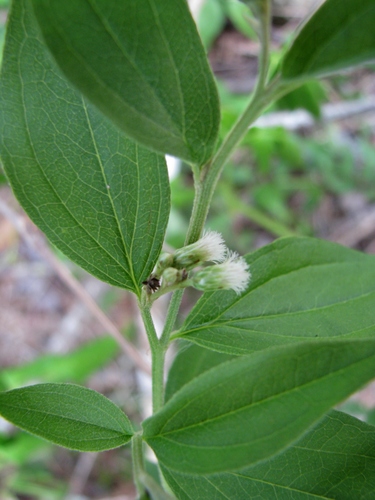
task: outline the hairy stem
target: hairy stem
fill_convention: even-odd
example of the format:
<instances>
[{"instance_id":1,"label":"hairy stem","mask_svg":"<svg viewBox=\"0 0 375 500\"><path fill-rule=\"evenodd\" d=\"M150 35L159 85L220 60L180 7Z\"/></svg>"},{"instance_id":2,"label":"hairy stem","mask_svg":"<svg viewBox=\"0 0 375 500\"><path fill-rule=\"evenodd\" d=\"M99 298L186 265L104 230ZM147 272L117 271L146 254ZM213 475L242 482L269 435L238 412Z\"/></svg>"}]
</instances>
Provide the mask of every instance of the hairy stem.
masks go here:
<instances>
[{"instance_id":1,"label":"hairy stem","mask_svg":"<svg viewBox=\"0 0 375 500\"><path fill-rule=\"evenodd\" d=\"M151 315L149 307L139 304L141 314L150 346L152 361L152 399L153 413L157 412L163 405L164 399L164 368L165 348L158 339L154 324Z\"/></svg>"},{"instance_id":2,"label":"hairy stem","mask_svg":"<svg viewBox=\"0 0 375 500\"><path fill-rule=\"evenodd\" d=\"M144 497L145 493L145 489L142 480L142 476L144 472L144 461L143 446L143 442L141 434L135 434L132 439L131 443L132 447L133 476L139 498Z\"/></svg>"},{"instance_id":3,"label":"hairy stem","mask_svg":"<svg viewBox=\"0 0 375 500\"><path fill-rule=\"evenodd\" d=\"M174 327L175 322L180 308L182 298L184 291L183 289L175 291L173 295L170 302L167 315L166 320L162 334L161 338L161 342L164 347L168 345L170 335Z\"/></svg>"},{"instance_id":4,"label":"hairy stem","mask_svg":"<svg viewBox=\"0 0 375 500\"><path fill-rule=\"evenodd\" d=\"M294 86L281 83L276 79L270 84L266 85L269 66L269 52L271 4L270 0L265 0L262 6L260 16L260 29L259 33L261 45L261 50L259 58L259 73L256 87L249 105L239 118L211 161L200 170L193 168L195 187L195 195L192 213L186 238L185 245L193 243L201 237L215 188L226 162L251 125L272 101L291 90ZM176 320L183 294L183 290L177 290L173 295L168 310L165 325L159 344L162 354L155 355L155 362L160 363L164 358L165 350L170 340L170 336ZM163 398L159 395L154 405L158 408ZM160 366L156 371L160 382Z\"/></svg>"}]
</instances>

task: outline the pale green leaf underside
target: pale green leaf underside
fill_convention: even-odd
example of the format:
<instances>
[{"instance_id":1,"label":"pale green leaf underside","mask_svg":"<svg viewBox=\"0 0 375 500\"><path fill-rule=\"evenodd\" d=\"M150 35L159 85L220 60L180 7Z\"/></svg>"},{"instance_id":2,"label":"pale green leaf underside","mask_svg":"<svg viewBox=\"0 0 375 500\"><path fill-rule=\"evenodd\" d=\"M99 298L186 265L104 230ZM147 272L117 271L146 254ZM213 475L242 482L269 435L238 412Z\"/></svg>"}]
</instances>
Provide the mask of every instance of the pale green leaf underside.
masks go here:
<instances>
[{"instance_id":1,"label":"pale green leaf underside","mask_svg":"<svg viewBox=\"0 0 375 500\"><path fill-rule=\"evenodd\" d=\"M40 384L6 392L0 394L0 414L15 425L29 432L61 446L80 451L102 451L120 446L128 442L134 433L132 426L126 415L113 403L102 395L92 390L72 384Z\"/></svg>"},{"instance_id":2,"label":"pale green leaf underside","mask_svg":"<svg viewBox=\"0 0 375 500\"><path fill-rule=\"evenodd\" d=\"M26 0L13 1L7 35L0 86L0 112L1 156L8 178L19 201L31 218L45 233L53 244L74 261L92 274L107 282L139 293L141 283L150 273L160 252L169 213L169 182L164 158L138 146L123 135L73 89L57 68L42 40L29 4Z\"/></svg>"},{"instance_id":3,"label":"pale green leaf underside","mask_svg":"<svg viewBox=\"0 0 375 500\"><path fill-rule=\"evenodd\" d=\"M318 11L312 16L299 33L292 46L286 54L282 63L282 76L284 80L305 79L345 69L352 66L365 63L375 59L375 4L373 0L326 0Z\"/></svg>"},{"instance_id":4,"label":"pale green leaf underside","mask_svg":"<svg viewBox=\"0 0 375 500\"><path fill-rule=\"evenodd\" d=\"M49 0L31 0L47 43L57 62L68 77L102 112L131 137L155 150L183 158L194 163L202 164L212 155L218 134L219 116L218 96L212 75L194 23L185 0L139 0L131 2L120 2L116 0L84 0L64 2Z\"/></svg>"},{"instance_id":5,"label":"pale green leaf underside","mask_svg":"<svg viewBox=\"0 0 375 500\"><path fill-rule=\"evenodd\" d=\"M181 500L220 500L237 499L297 500L330 499L351 500L355 499L372 500L375 489L375 428L343 413L332 411L297 443L275 457L258 465L232 473L224 473L206 476L187 475L162 467L163 473L177 497Z\"/></svg>"},{"instance_id":6,"label":"pale green leaf underside","mask_svg":"<svg viewBox=\"0 0 375 500\"><path fill-rule=\"evenodd\" d=\"M316 338L371 337L375 334L375 257L351 250L326 241L309 238L284 238L247 256L252 276L248 289L239 296L232 292L205 293L188 316L179 333L184 338L205 347L227 353L241 355L260 349Z\"/></svg>"},{"instance_id":7,"label":"pale green leaf underside","mask_svg":"<svg viewBox=\"0 0 375 500\"><path fill-rule=\"evenodd\" d=\"M274 455L289 446L322 417L328 410L375 376L375 340L324 340L312 341L255 352L250 356L239 357L221 364L207 371L182 387L166 404L162 409L144 422L144 437L164 466L184 473L203 474L233 470L250 465Z\"/></svg>"}]
</instances>

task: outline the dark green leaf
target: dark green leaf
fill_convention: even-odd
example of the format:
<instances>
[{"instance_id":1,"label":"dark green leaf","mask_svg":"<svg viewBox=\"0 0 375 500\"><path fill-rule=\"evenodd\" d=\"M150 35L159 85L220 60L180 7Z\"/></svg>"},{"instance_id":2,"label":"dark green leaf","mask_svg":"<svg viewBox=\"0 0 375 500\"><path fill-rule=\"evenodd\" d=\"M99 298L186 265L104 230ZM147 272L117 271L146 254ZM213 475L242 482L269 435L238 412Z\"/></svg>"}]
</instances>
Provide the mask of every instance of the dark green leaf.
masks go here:
<instances>
[{"instance_id":1,"label":"dark green leaf","mask_svg":"<svg viewBox=\"0 0 375 500\"><path fill-rule=\"evenodd\" d=\"M316 342L308 342L261 351L223 363L199 376L183 387L170 399L162 409L144 422L144 438L153 449L161 463L171 469L186 473L205 474L232 470L251 465L272 456L289 446L314 424L333 406L375 376L375 340L339 340L333 341L321 340Z\"/></svg>"},{"instance_id":2,"label":"dark green leaf","mask_svg":"<svg viewBox=\"0 0 375 500\"><path fill-rule=\"evenodd\" d=\"M294 445L272 459L255 466L232 473L224 473L207 476L190 476L162 467L163 474L179 500L212 499L218 500L239 499L252 499L256 498L270 500L291 499L296 500L321 499L354 500L352 499L372 500L375 489L375 428L343 413L333 411Z\"/></svg>"},{"instance_id":3,"label":"dark green leaf","mask_svg":"<svg viewBox=\"0 0 375 500\"><path fill-rule=\"evenodd\" d=\"M165 398L167 402L179 389L202 373L217 365L233 358L234 356L206 349L194 344L184 343L177 354L169 371L168 376L165 393Z\"/></svg>"},{"instance_id":4,"label":"dark green leaf","mask_svg":"<svg viewBox=\"0 0 375 500\"><path fill-rule=\"evenodd\" d=\"M169 187L167 169L163 158L140 147L126 138L75 91L59 72L44 45L29 3L23 0L13 3L8 30L0 87L0 149L7 176L18 199L31 218L46 234L53 244L83 268L104 281L140 293L140 283L150 274L161 249L169 212Z\"/></svg>"},{"instance_id":5,"label":"dark green leaf","mask_svg":"<svg viewBox=\"0 0 375 500\"><path fill-rule=\"evenodd\" d=\"M204 294L188 316L179 333L181 337L214 350L240 355L277 345L288 344L311 338L336 338L340 336L353 337L372 337L375 332L375 256L361 253L326 241L309 238L283 238L246 256L253 276L247 291L239 296L227 291Z\"/></svg>"},{"instance_id":6,"label":"dark green leaf","mask_svg":"<svg viewBox=\"0 0 375 500\"><path fill-rule=\"evenodd\" d=\"M217 137L219 122L219 109L217 93L212 75L194 23L185 0L138 0L134 2L124 2L116 0L85 0L62 2L51 0L31 0L47 44L63 71L80 90L108 117L129 136L153 149L180 157L190 162L202 164L212 156Z\"/></svg>"},{"instance_id":7,"label":"dark green leaf","mask_svg":"<svg viewBox=\"0 0 375 500\"><path fill-rule=\"evenodd\" d=\"M113 403L102 395L90 389L70 384L42 384L0 393L0 414L15 425L29 432L61 446L81 451L99 451L111 449L122 445L128 442L134 433L132 426L126 415Z\"/></svg>"},{"instance_id":8,"label":"dark green leaf","mask_svg":"<svg viewBox=\"0 0 375 500\"><path fill-rule=\"evenodd\" d=\"M330 73L348 68L352 66L365 63L375 59L375 4L373 0L326 0L302 28L292 46L286 54L282 63L282 76L284 80L305 79Z\"/></svg>"}]
</instances>

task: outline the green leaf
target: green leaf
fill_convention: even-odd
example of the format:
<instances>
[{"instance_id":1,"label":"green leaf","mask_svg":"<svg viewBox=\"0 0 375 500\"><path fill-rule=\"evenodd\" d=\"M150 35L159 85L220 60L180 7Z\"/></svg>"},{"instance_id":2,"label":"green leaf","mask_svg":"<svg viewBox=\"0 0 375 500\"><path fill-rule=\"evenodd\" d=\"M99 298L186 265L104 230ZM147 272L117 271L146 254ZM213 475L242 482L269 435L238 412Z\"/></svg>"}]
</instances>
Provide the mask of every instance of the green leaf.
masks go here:
<instances>
[{"instance_id":1,"label":"green leaf","mask_svg":"<svg viewBox=\"0 0 375 500\"><path fill-rule=\"evenodd\" d=\"M224 10L225 6L222 2L215 0L206 0L202 5L200 9L197 21L198 29L204 48L208 51L216 39L222 31L226 21L225 11Z\"/></svg>"},{"instance_id":2,"label":"green leaf","mask_svg":"<svg viewBox=\"0 0 375 500\"><path fill-rule=\"evenodd\" d=\"M307 79L316 76L320 76L348 68L352 66L365 63L375 59L375 4L373 0L326 0L322 5L301 29L294 42L282 61L282 76L283 80Z\"/></svg>"},{"instance_id":3,"label":"green leaf","mask_svg":"<svg viewBox=\"0 0 375 500\"><path fill-rule=\"evenodd\" d=\"M217 352L203 348L197 345L187 343L183 343L178 353L174 359L171 367L168 373L168 377L165 392L165 400L167 401L182 387L202 373L217 365L233 358L235 356Z\"/></svg>"},{"instance_id":4,"label":"green leaf","mask_svg":"<svg viewBox=\"0 0 375 500\"><path fill-rule=\"evenodd\" d=\"M116 0L81 0L73 2L58 2L51 0L31 0L47 44L63 71L85 96L129 136L155 150L177 156L194 163L203 164L211 157L216 143L219 124L219 107L216 87L195 25L185 0L138 0L134 2L120 2Z\"/></svg>"},{"instance_id":5,"label":"green leaf","mask_svg":"<svg viewBox=\"0 0 375 500\"><path fill-rule=\"evenodd\" d=\"M177 335L205 347L227 353L241 355L277 345L289 344L314 338L361 337L373 337L375 332L375 256L361 253L326 241L309 238L283 238L246 256L252 275L252 279L247 290L239 296L234 293L225 291L204 294L190 313Z\"/></svg>"},{"instance_id":6,"label":"green leaf","mask_svg":"<svg viewBox=\"0 0 375 500\"><path fill-rule=\"evenodd\" d=\"M205 474L232 470L251 465L272 456L289 446L322 417L329 409L375 376L375 340L326 341L322 340L274 348L258 352L223 363L199 376L176 393L161 410L143 423L145 440L153 449L161 463L171 469L186 473Z\"/></svg>"},{"instance_id":7,"label":"green leaf","mask_svg":"<svg viewBox=\"0 0 375 500\"><path fill-rule=\"evenodd\" d=\"M256 24L256 22L249 7L243 3L237 0L226 0L225 5L227 15L230 21L233 25L236 31L253 40L257 38L256 32L254 28Z\"/></svg>"},{"instance_id":8,"label":"green leaf","mask_svg":"<svg viewBox=\"0 0 375 500\"><path fill-rule=\"evenodd\" d=\"M375 428L343 413L332 411L314 428L307 433L302 439L282 453L271 459L255 466L231 473L224 473L206 476L187 475L162 467L163 474L173 491L180 500L203 498L219 500L233 498L249 499L260 498L270 500L289 499L298 500L319 499L362 500L373 498L375 487Z\"/></svg>"},{"instance_id":9,"label":"green leaf","mask_svg":"<svg viewBox=\"0 0 375 500\"><path fill-rule=\"evenodd\" d=\"M20 0L12 4L0 84L0 150L7 175L18 200L31 218L46 234L52 243L75 262L103 281L140 293L141 282L150 274L161 249L169 212L169 182L164 158L136 145L116 129L67 82L53 62L43 42L28 1Z\"/></svg>"},{"instance_id":10,"label":"green leaf","mask_svg":"<svg viewBox=\"0 0 375 500\"><path fill-rule=\"evenodd\" d=\"M320 104L326 100L326 91L321 81L309 81L278 99L275 104L277 109L286 109L288 110L305 109L309 112L316 118L320 118L321 116Z\"/></svg>"},{"instance_id":11,"label":"green leaf","mask_svg":"<svg viewBox=\"0 0 375 500\"><path fill-rule=\"evenodd\" d=\"M92 390L72 384L41 384L5 392L0 394L0 414L15 425L29 432L61 446L80 451L99 451L111 449L122 445L128 442L134 433L132 426L128 418L117 406L104 396Z\"/></svg>"}]
</instances>

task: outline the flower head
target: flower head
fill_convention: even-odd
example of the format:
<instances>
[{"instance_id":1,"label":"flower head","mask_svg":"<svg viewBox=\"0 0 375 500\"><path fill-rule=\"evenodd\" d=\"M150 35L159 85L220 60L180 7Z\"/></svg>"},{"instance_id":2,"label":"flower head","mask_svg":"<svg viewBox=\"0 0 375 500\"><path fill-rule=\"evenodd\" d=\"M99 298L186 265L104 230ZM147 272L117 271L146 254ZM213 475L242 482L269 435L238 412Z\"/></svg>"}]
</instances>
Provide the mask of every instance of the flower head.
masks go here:
<instances>
[{"instance_id":1,"label":"flower head","mask_svg":"<svg viewBox=\"0 0 375 500\"><path fill-rule=\"evenodd\" d=\"M220 264L209 266L195 273L192 279L193 286L200 290L207 291L226 289L232 289L238 294L246 289L251 276L247 262L237 254L228 252L226 260Z\"/></svg>"},{"instance_id":2,"label":"flower head","mask_svg":"<svg viewBox=\"0 0 375 500\"><path fill-rule=\"evenodd\" d=\"M201 263L208 262L222 262L225 256L226 250L225 244L221 234L212 231L208 231L203 234L201 239L194 243L177 250L174 254L173 266L179 269L185 268L186 269L191 269Z\"/></svg>"}]
</instances>

